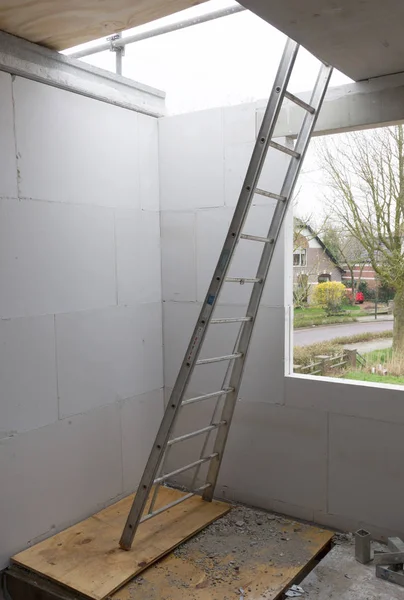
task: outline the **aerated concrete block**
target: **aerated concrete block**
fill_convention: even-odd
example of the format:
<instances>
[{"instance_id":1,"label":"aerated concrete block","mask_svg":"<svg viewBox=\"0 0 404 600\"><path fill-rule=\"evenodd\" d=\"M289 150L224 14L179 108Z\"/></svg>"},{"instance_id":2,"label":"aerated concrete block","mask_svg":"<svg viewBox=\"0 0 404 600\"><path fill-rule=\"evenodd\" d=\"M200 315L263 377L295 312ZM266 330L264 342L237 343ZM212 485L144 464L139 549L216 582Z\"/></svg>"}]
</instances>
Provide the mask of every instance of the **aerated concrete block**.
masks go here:
<instances>
[{"instance_id":1,"label":"aerated concrete block","mask_svg":"<svg viewBox=\"0 0 404 600\"><path fill-rule=\"evenodd\" d=\"M67 416L126 399L163 386L162 367L161 312L161 303L131 307L114 307L102 310L81 312L57 316L56 322L57 342L58 375L61 416Z\"/></svg>"},{"instance_id":2,"label":"aerated concrete block","mask_svg":"<svg viewBox=\"0 0 404 600\"><path fill-rule=\"evenodd\" d=\"M122 448L124 489L125 493L130 493L136 490L145 466L146 462L163 415L164 406L163 397L163 389L161 388L123 401L121 413L122 425Z\"/></svg>"},{"instance_id":3,"label":"aerated concrete block","mask_svg":"<svg viewBox=\"0 0 404 600\"><path fill-rule=\"evenodd\" d=\"M0 72L0 104L1 108L0 117L0 137L1 141L0 148L0 197L18 197L17 180L17 170L16 149L14 135L14 120L12 96L12 79L9 73Z\"/></svg>"},{"instance_id":4,"label":"aerated concrete block","mask_svg":"<svg viewBox=\"0 0 404 600\"><path fill-rule=\"evenodd\" d=\"M203 208L224 205L223 128L223 118L221 109L212 109L200 112L166 118L159 119L161 210L188 210L194 208Z\"/></svg>"},{"instance_id":5,"label":"aerated concrete block","mask_svg":"<svg viewBox=\"0 0 404 600\"><path fill-rule=\"evenodd\" d=\"M13 317L66 312L113 305L116 301L115 251L113 214L110 209L26 200L21 201L2 199L0 205L0 317Z\"/></svg>"},{"instance_id":6,"label":"aerated concrete block","mask_svg":"<svg viewBox=\"0 0 404 600\"><path fill-rule=\"evenodd\" d=\"M26 79L18 77L13 84L16 126L18 164L20 177L20 194L25 197L56 202L78 203L116 207L140 208L139 179L139 138L137 113Z\"/></svg>"},{"instance_id":7,"label":"aerated concrete block","mask_svg":"<svg viewBox=\"0 0 404 600\"><path fill-rule=\"evenodd\" d=\"M121 436L119 406L109 406L67 419L0 441L0 471L2 479L0 499L1 528L0 545L0 568L5 567L10 557L15 553L94 513L113 500L122 490Z\"/></svg>"},{"instance_id":8,"label":"aerated concrete block","mask_svg":"<svg viewBox=\"0 0 404 600\"><path fill-rule=\"evenodd\" d=\"M8 437L20 432L38 428L57 421L58 417L54 323L53 315L5 320L0 321L0 437Z\"/></svg>"},{"instance_id":9,"label":"aerated concrete block","mask_svg":"<svg viewBox=\"0 0 404 600\"><path fill-rule=\"evenodd\" d=\"M399 532L403 530L402 499L404 491L404 484L401 475L402 470L401 459L404 449L404 425L383 422L370 419L330 414L329 470L329 479L328 488L330 513L358 519L362 522L372 524L387 530ZM386 510L386 493L388 497L388 510Z\"/></svg>"},{"instance_id":10,"label":"aerated concrete block","mask_svg":"<svg viewBox=\"0 0 404 600\"><path fill-rule=\"evenodd\" d=\"M184 301L196 301L196 216L195 212L164 211L161 215L162 272L163 300Z\"/></svg>"}]
</instances>

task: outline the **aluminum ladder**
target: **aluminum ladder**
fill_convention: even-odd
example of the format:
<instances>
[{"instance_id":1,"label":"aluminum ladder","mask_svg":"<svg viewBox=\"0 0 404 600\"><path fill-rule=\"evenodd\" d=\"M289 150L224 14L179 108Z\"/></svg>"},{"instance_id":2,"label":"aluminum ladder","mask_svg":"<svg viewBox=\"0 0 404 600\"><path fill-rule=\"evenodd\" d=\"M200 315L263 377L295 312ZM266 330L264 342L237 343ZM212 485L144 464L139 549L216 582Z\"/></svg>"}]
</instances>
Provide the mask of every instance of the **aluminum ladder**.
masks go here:
<instances>
[{"instance_id":1,"label":"aluminum ladder","mask_svg":"<svg viewBox=\"0 0 404 600\"><path fill-rule=\"evenodd\" d=\"M293 191L327 88L333 69L322 62L309 104L290 93L287 89L299 48L296 42L288 39L278 70L234 214L213 276L154 443L123 531L120 543L121 549L130 549L139 524L149 519L196 494L202 494L204 501L212 500L219 471L241 383L248 350L261 298L277 240ZM252 288L245 317L214 319L213 314L222 287L225 282L250 283ZM217 401L213 417L209 425L179 437L170 439L176 421L183 406L205 400L216 396ZM233 352L223 356L198 359L209 325L240 322L240 329ZM196 366L226 360L228 364L225 380L219 391L185 399L185 394ZM300 106L306 112L293 150L272 140L283 101L285 98ZM230 278L226 276L238 243L242 239L262 244L263 247L256 275L250 278ZM290 160L280 194L258 188L259 178L269 147L289 155ZM243 227L255 194L274 199L277 203L266 238L243 233ZM200 458L169 473L164 473L164 467L170 448L175 444L199 435L206 435ZM159 486L174 476L195 468L190 493L163 507L153 511ZM210 462L205 485L194 488L201 465ZM211 432L216 433L212 454L204 455ZM216 418L219 401L224 398L220 418ZM145 508L152 492L146 515Z\"/></svg>"}]
</instances>

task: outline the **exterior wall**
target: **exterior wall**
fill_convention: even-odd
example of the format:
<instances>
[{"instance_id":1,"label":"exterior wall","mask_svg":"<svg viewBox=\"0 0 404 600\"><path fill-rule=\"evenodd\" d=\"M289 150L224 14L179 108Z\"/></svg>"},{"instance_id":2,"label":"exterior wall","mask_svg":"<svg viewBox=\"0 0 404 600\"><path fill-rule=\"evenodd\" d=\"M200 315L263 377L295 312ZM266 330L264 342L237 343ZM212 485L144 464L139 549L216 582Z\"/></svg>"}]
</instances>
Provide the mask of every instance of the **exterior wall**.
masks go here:
<instances>
[{"instance_id":1,"label":"exterior wall","mask_svg":"<svg viewBox=\"0 0 404 600\"><path fill-rule=\"evenodd\" d=\"M354 275L355 281L362 280L360 281L365 281L370 289L373 289L377 287L377 279L375 271L371 265L366 265L363 269L361 274L361 267L354 267ZM347 269L342 278L343 282L347 281L347 282L351 283L351 276L349 270Z\"/></svg>"},{"instance_id":2,"label":"exterior wall","mask_svg":"<svg viewBox=\"0 0 404 600\"><path fill-rule=\"evenodd\" d=\"M307 256L307 267L293 266L293 279L295 284L298 283L298 276L301 274L307 274L308 276L309 283L317 284L319 275L326 273L331 275L331 281L337 281L341 282L341 271L336 266L334 262L329 259L322 248L309 248L306 250Z\"/></svg>"},{"instance_id":3,"label":"exterior wall","mask_svg":"<svg viewBox=\"0 0 404 600\"><path fill-rule=\"evenodd\" d=\"M136 488L155 431L162 415L163 393L158 156L158 132L156 119L75 94L0 72L0 475L0 568L6 565L10 555L83 518Z\"/></svg>"},{"instance_id":4,"label":"exterior wall","mask_svg":"<svg viewBox=\"0 0 404 600\"><path fill-rule=\"evenodd\" d=\"M376 536L404 535L402 459L404 448L404 404L401 388L284 374L289 373L292 287L292 222L288 219L272 268L253 341L221 471L217 494L222 497L273 510L333 527L350 530L364 526ZM254 114L256 105L245 105L159 120L160 135L165 381L167 398L172 386L208 284L243 176L254 139ZM206 357L231 349L236 334L231 324L214 327L205 349ZM177 433L199 428L210 418L212 407L205 402L184 409ZM222 380L219 366L200 366L191 394L211 391ZM241 315L245 304L245 290L235 286L229 294L225 289L219 314L226 316ZM183 464L185 455L189 460L200 443L195 437L182 445L173 448L171 466ZM271 171L264 174L276 186L283 174L285 163L271 163ZM252 255L243 260L236 258L234 273L251 275ZM258 210L257 225L269 217L270 209L260 202L253 210Z\"/></svg>"},{"instance_id":5,"label":"exterior wall","mask_svg":"<svg viewBox=\"0 0 404 600\"><path fill-rule=\"evenodd\" d=\"M294 240L293 247L293 253L300 249L296 248L299 243L306 251L306 266L293 265L293 284L298 285L300 275L307 275L309 284L318 284L318 276L325 273L331 275L331 281L341 282L341 271L334 262L329 257L326 253L313 232L308 229L303 227L302 229L295 232L295 237L297 233L300 237Z\"/></svg>"}]
</instances>

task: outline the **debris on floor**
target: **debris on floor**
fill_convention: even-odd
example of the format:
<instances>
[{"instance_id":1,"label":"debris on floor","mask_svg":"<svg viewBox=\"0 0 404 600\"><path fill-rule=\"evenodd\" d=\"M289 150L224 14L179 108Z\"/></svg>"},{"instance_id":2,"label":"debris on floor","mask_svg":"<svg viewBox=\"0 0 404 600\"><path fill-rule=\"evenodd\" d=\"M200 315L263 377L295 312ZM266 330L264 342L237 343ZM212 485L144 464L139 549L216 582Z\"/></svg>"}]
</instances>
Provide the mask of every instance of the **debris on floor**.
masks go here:
<instances>
[{"instance_id":1,"label":"debris on floor","mask_svg":"<svg viewBox=\"0 0 404 600\"><path fill-rule=\"evenodd\" d=\"M277 515L236 505L230 512L175 549L171 554L142 573L142 578L135 579L113 595L113 600L270 600L280 597L280 593L292 590L296 577L332 539L332 532ZM307 598L299 590L300 597Z\"/></svg>"},{"instance_id":2,"label":"debris on floor","mask_svg":"<svg viewBox=\"0 0 404 600\"><path fill-rule=\"evenodd\" d=\"M336 534L334 538L337 543L333 548L306 577L300 584L305 591L304 600L404 600L404 589L394 584L375 577L375 566L373 562L364 565L356 560L353 536L349 534ZM375 553L387 550L386 546L373 542Z\"/></svg>"},{"instance_id":3,"label":"debris on floor","mask_svg":"<svg viewBox=\"0 0 404 600\"><path fill-rule=\"evenodd\" d=\"M375 555L374 563L376 566L376 577L391 582L404 588L404 542L399 537L389 537L387 541L387 546L386 551Z\"/></svg>"},{"instance_id":4,"label":"debris on floor","mask_svg":"<svg viewBox=\"0 0 404 600\"><path fill-rule=\"evenodd\" d=\"M286 597L300 597L304 595L305 593L304 589L300 586L296 585L292 585L288 591L285 594Z\"/></svg>"}]
</instances>

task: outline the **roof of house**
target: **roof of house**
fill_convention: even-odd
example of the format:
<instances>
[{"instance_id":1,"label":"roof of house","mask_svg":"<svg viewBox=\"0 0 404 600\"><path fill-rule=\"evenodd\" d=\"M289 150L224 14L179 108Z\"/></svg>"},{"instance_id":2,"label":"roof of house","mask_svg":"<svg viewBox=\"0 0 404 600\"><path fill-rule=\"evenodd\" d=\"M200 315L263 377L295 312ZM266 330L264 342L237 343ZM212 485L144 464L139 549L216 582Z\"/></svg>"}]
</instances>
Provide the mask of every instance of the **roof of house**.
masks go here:
<instances>
[{"instance_id":1,"label":"roof of house","mask_svg":"<svg viewBox=\"0 0 404 600\"><path fill-rule=\"evenodd\" d=\"M297 218L294 219L302 226L308 230L313 237L319 244L327 256L336 266L343 274L345 271L340 265L338 261L331 251L327 247L321 239L315 232L312 228L308 223L304 222Z\"/></svg>"}]
</instances>

